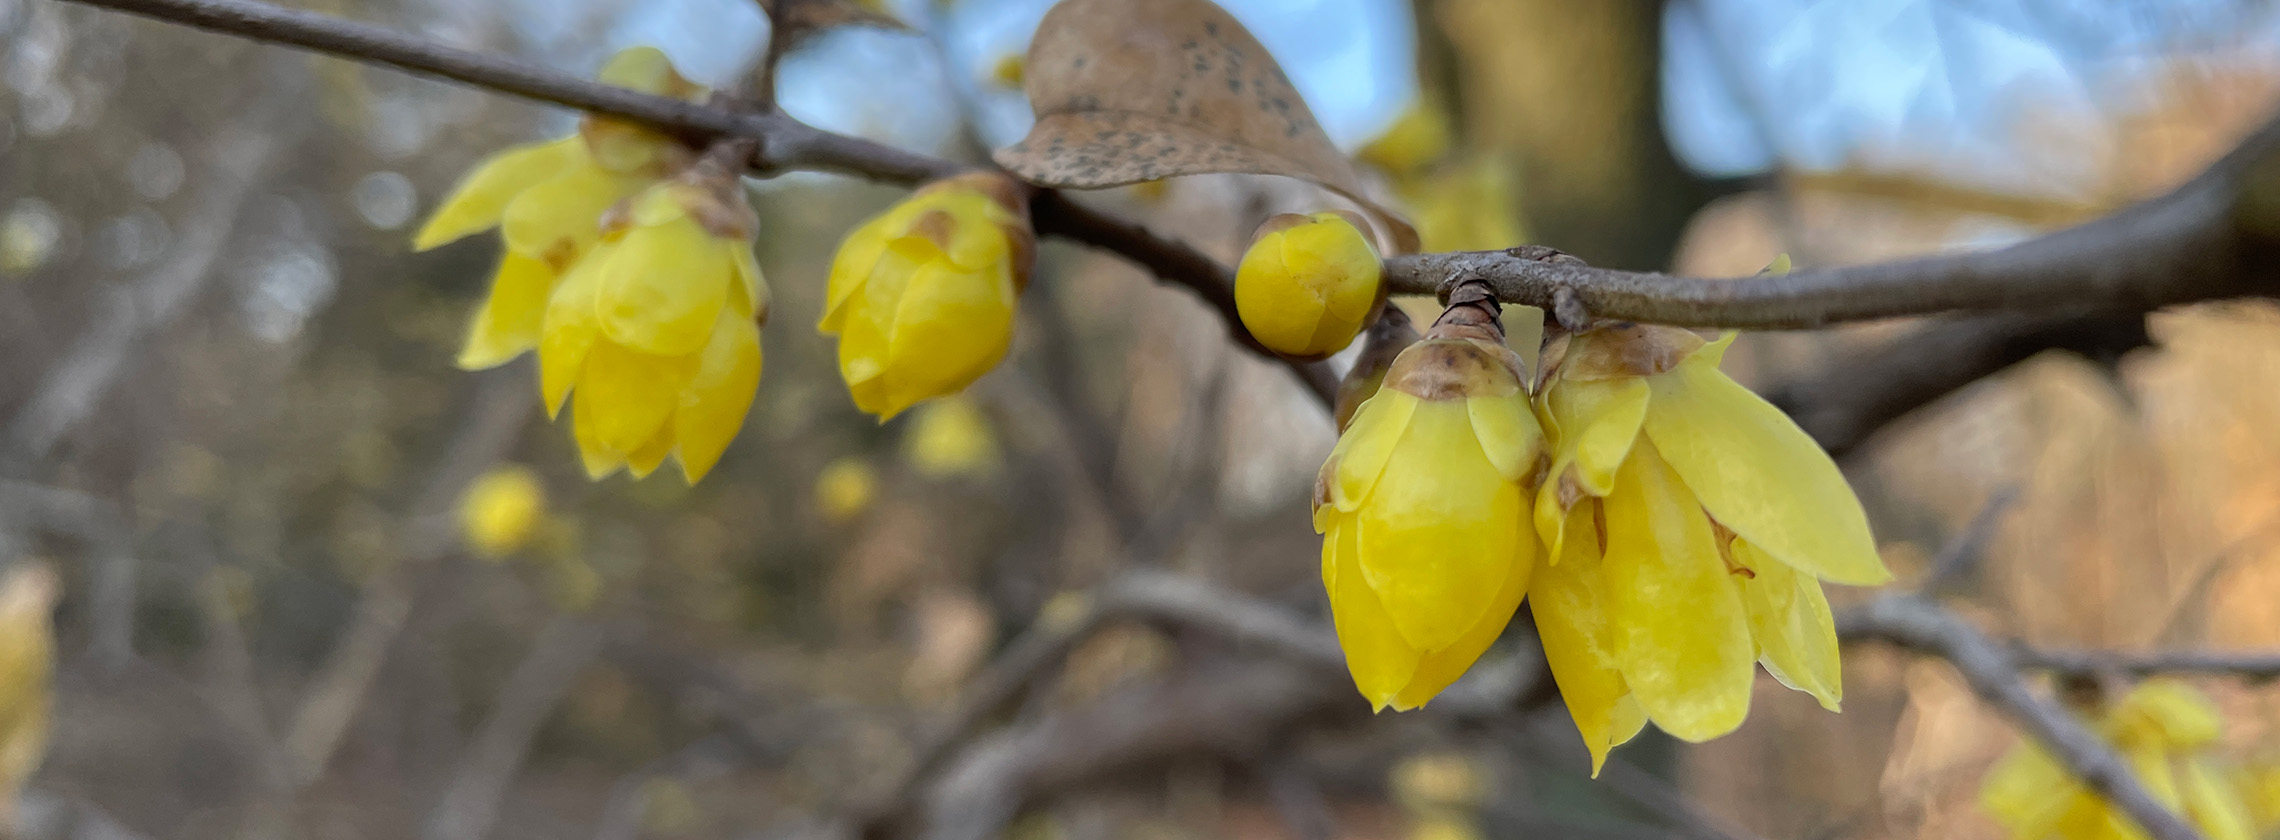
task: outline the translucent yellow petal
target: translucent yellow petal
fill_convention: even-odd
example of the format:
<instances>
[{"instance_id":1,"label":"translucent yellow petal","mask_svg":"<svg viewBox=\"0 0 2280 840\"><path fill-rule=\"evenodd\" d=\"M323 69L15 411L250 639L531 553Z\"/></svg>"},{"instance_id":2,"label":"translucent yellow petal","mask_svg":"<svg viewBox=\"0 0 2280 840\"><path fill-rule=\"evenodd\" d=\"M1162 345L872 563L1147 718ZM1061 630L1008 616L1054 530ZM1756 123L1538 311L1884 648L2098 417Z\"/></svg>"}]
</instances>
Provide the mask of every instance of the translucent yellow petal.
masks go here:
<instances>
[{"instance_id":1,"label":"translucent yellow petal","mask_svg":"<svg viewBox=\"0 0 2280 840\"><path fill-rule=\"evenodd\" d=\"M731 304L741 301L743 305L738 314L743 318L765 325L767 319L770 291L753 251L753 241L743 240L735 243L731 251L734 262L736 282L730 295Z\"/></svg>"},{"instance_id":2,"label":"translucent yellow petal","mask_svg":"<svg viewBox=\"0 0 2280 840\"><path fill-rule=\"evenodd\" d=\"M1611 715L1612 720L1610 746L1619 746L1635 738L1645 727L1648 721L1648 716L1633 694L1625 694L1617 703Z\"/></svg>"},{"instance_id":3,"label":"translucent yellow petal","mask_svg":"<svg viewBox=\"0 0 2280 840\"><path fill-rule=\"evenodd\" d=\"M1654 445L1642 440L1618 472L1616 492L1603 501L1608 539L1602 568L1613 641L1627 683L1656 725L1672 736L1698 743L1728 733L1741 724L1748 711L1756 658L1745 611L1716 544L1711 525L1688 488L1658 456Z\"/></svg>"},{"instance_id":4,"label":"translucent yellow petal","mask_svg":"<svg viewBox=\"0 0 2280 840\"><path fill-rule=\"evenodd\" d=\"M601 280L601 268L609 259L613 246L604 243L587 259L579 262L562 280L549 300L543 316L538 350L542 398L550 418L557 416L565 400L582 373L589 352L600 333L595 311Z\"/></svg>"},{"instance_id":5,"label":"translucent yellow petal","mask_svg":"<svg viewBox=\"0 0 2280 840\"><path fill-rule=\"evenodd\" d=\"M601 446L616 453L629 454L642 448L663 428L678 406L681 388L689 378L692 359L684 357L664 357L641 353L606 341L594 341L577 385L580 423L590 419L595 422L594 435Z\"/></svg>"},{"instance_id":6,"label":"translucent yellow petal","mask_svg":"<svg viewBox=\"0 0 2280 840\"><path fill-rule=\"evenodd\" d=\"M495 275L489 294L471 322L465 343L456 363L464 370L479 370L497 366L537 346L548 301L557 275L542 262L507 251Z\"/></svg>"},{"instance_id":7,"label":"translucent yellow petal","mask_svg":"<svg viewBox=\"0 0 2280 840\"><path fill-rule=\"evenodd\" d=\"M1612 646L1602 582L1601 562L1589 502L1570 513L1575 534L1564 542L1565 555L1559 563L1536 570L1529 585L1528 598L1547 663L1572 718L1592 756L1592 772L1596 776L1615 740L1617 703L1629 693Z\"/></svg>"},{"instance_id":8,"label":"translucent yellow petal","mask_svg":"<svg viewBox=\"0 0 2280 840\"><path fill-rule=\"evenodd\" d=\"M1614 489L1616 471L1630 451L1648 412L1650 388L1640 377L1609 380L1560 382L1547 390L1545 403L1563 430L1573 430L1561 442L1561 451L1555 455L1555 475L1563 475L1565 466L1572 465L1578 486L1588 495L1604 497Z\"/></svg>"},{"instance_id":9,"label":"translucent yellow petal","mask_svg":"<svg viewBox=\"0 0 2280 840\"><path fill-rule=\"evenodd\" d=\"M1325 578L1336 632L1358 690L1378 711L1390 706L1418 669L1419 653L1405 642L1357 566L1356 546L1359 524L1354 516L1338 516L1333 520L1324 542L1325 566L1335 571Z\"/></svg>"},{"instance_id":10,"label":"translucent yellow petal","mask_svg":"<svg viewBox=\"0 0 2280 840\"><path fill-rule=\"evenodd\" d=\"M2199 690L2175 678L2154 678L2139 683L2117 705L2107 726L2117 741L2132 744L2144 744L2168 749L2195 748L2214 743L2222 733L2222 719L2214 704Z\"/></svg>"},{"instance_id":11,"label":"translucent yellow petal","mask_svg":"<svg viewBox=\"0 0 2280 840\"><path fill-rule=\"evenodd\" d=\"M2184 763L2182 783L2187 815L2203 832L2209 840L2253 840L2257 834L2248 809L2238 790L2204 759L2192 758Z\"/></svg>"},{"instance_id":12,"label":"translucent yellow petal","mask_svg":"<svg viewBox=\"0 0 2280 840\"><path fill-rule=\"evenodd\" d=\"M709 342L713 325L726 307L735 269L730 242L713 237L691 220L684 219L654 227L636 227L619 242L602 273L596 313L605 336L614 342L645 353L673 356L695 353Z\"/></svg>"},{"instance_id":13,"label":"translucent yellow petal","mask_svg":"<svg viewBox=\"0 0 2280 840\"><path fill-rule=\"evenodd\" d=\"M1831 610L1818 580L1778 562L1739 538L1733 542L1734 559L1754 572L1754 577L1736 576L1764 668L1780 682L1793 689L1811 693L1828 711L1839 711L1842 697L1839 651Z\"/></svg>"},{"instance_id":14,"label":"translucent yellow petal","mask_svg":"<svg viewBox=\"0 0 2280 840\"><path fill-rule=\"evenodd\" d=\"M1520 482L1537 468L1544 444L1544 435L1529 407L1526 392L1517 391L1501 397L1488 396L1472 397L1465 400L1471 420L1472 430L1493 467L1509 481Z\"/></svg>"},{"instance_id":15,"label":"translucent yellow petal","mask_svg":"<svg viewBox=\"0 0 2280 840\"><path fill-rule=\"evenodd\" d=\"M889 363L890 339L901 296L919 269L940 254L922 239L902 236L881 252L869 279L859 285L860 297L842 306L839 358L841 373L858 408L872 414L883 414L888 404L886 373Z\"/></svg>"},{"instance_id":16,"label":"translucent yellow petal","mask_svg":"<svg viewBox=\"0 0 2280 840\"><path fill-rule=\"evenodd\" d=\"M1405 432L1420 401L1416 396L1390 389L1382 389L1358 408L1352 421L1339 439L1323 468L1328 474L1328 504L1323 509L1351 513L1367 498Z\"/></svg>"},{"instance_id":17,"label":"translucent yellow petal","mask_svg":"<svg viewBox=\"0 0 2280 840\"><path fill-rule=\"evenodd\" d=\"M667 424L659 429L649 442L627 454L626 461L628 469L636 479L645 479L674 451L673 425Z\"/></svg>"},{"instance_id":18,"label":"translucent yellow petal","mask_svg":"<svg viewBox=\"0 0 2280 840\"><path fill-rule=\"evenodd\" d=\"M687 386L683 389L674 421L679 448L678 455L686 480L693 485L708 473L743 426L763 372L763 357L758 327L748 319L739 318L724 310L713 332L713 336Z\"/></svg>"},{"instance_id":19,"label":"translucent yellow petal","mask_svg":"<svg viewBox=\"0 0 2280 840\"><path fill-rule=\"evenodd\" d=\"M2181 812L2183 807L2183 797L2167 751L2157 747L2123 747L2122 754L2141 784L2152 797L2166 808L2174 812Z\"/></svg>"},{"instance_id":20,"label":"translucent yellow petal","mask_svg":"<svg viewBox=\"0 0 2280 840\"><path fill-rule=\"evenodd\" d=\"M594 416L589 400L582 396L572 405L573 437L578 447L583 467L590 480L599 481L617 472L624 464L624 454L603 444L599 432L602 423Z\"/></svg>"},{"instance_id":21,"label":"translucent yellow petal","mask_svg":"<svg viewBox=\"0 0 2280 840\"><path fill-rule=\"evenodd\" d=\"M1877 553L1864 512L1841 472L1821 448L1777 409L1715 368L1718 354L1707 347L1665 373L1648 378L1653 398L1644 423L1645 433L1713 517L1763 551L1790 566L1828 580L1855 585L1876 585L1892 579Z\"/></svg>"},{"instance_id":22,"label":"translucent yellow petal","mask_svg":"<svg viewBox=\"0 0 2280 840\"><path fill-rule=\"evenodd\" d=\"M1551 437L1551 466L1536 499L1534 519L1548 549L1555 557L1561 554L1568 503L1587 497L1604 497L1613 489L1615 472L1635 441L1648 404L1649 391L1643 380L1635 378L1590 381L1558 379L1548 386L1540 402L1545 428L1560 430Z\"/></svg>"},{"instance_id":23,"label":"translucent yellow petal","mask_svg":"<svg viewBox=\"0 0 2280 840\"><path fill-rule=\"evenodd\" d=\"M1524 532L1519 488L1493 468L1473 434L1469 412L1463 400L1420 401L1368 499L1355 513L1363 526L1358 537L1359 568L1410 646L1423 652L1452 646L1488 612L1521 549Z\"/></svg>"},{"instance_id":24,"label":"translucent yellow petal","mask_svg":"<svg viewBox=\"0 0 2280 840\"><path fill-rule=\"evenodd\" d=\"M875 413L887 419L923 399L957 393L994 367L1004 356L1011 344L1015 300L1009 265L1003 263L970 273L937 261L921 267L897 300L888 336L884 402Z\"/></svg>"},{"instance_id":25,"label":"translucent yellow petal","mask_svg":"<svg viewBox=\"0 0 2280 840\"><path fill-rule=\"evenodd\" d=\"M506 207L522 192L583 161L583 151L576 136L560 140L509 148L481 161L450 193L414 238L414 249L424 251L499 225Z\"/></svg>"},{"instance_id":26,"label":"translucent yellow petal","mask_svg":"<svg viewBox=\"0 0 2280 840\"><path fill-rule=\"evenodd\" d=\"M848 234L836 252L827 283L825 310L818 324L818 331L829 336L841 334L846 316L846 306L852 301L862 300L862 292L875 267L885 253L889 239L885 218L881 217L865 223Z\"/></svg>"},{"instance_id":27,"label":"translucent yellow petal","mask_svg":"<svg viewBox=\"0 0 2280 840\"><path fill-rule=\"evenodd\" d=\"M1450 646L1423 654L1412 679L1395 698L1393 705L1398 711L1420 707L1462 676L1502 635L1527 591L1538 550L1535 540L1523 538L1519 542L1520 548L1494 600L1475 625Z\"/></svg>"},{"instance_id":28,"label":"translucent yellow petal","mask_svg":"<svg viewBox=\"0 0 2280 840\"><path fill-rule=\"evenodd\" d=\"M2031 744L2022 742L1999 760L1983 779L1979 795L1980 805L2016 838L2044 838L2054 836L2054 831L2071 809L2078 786L2071 777L2045 753Z\"/></svg>"},{"instance_id":29,"label":"translucent yellow petal","mask_svg":"<svg viewBox=\"0 0 2280 840\"><path fill-rule=\"evenodd\" d=\"M500 231L511 250L543 260L560 269L584 254L599 239L601 216L640 185L640 180L614 174L587 164L565 168L556 176L526 189L505 207Z\"/></svg>"}]
</instances>

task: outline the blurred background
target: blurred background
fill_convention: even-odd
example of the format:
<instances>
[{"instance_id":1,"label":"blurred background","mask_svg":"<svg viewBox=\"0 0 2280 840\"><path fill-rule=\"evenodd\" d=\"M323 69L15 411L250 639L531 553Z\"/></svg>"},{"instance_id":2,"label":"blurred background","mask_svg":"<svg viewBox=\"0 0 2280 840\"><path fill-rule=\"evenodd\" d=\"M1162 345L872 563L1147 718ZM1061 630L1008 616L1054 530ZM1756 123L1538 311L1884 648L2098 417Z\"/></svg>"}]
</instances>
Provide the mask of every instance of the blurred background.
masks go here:
<instances>
[{"instance_id":1,"label":"blurred background","mask_svg":"<svg viewBox=\"0 0 2280 840\"><path fill-rule=\"evenodd\" d=\"M968 393L883 425L853 410L813 324L836 238L900 192L839 177L796 175L751 184L775 304L764 379L747 427L713 476L692 490L673 475L587 483L567 435L538 411L529 360L473 375L450 364L498 252L489 236L413 255L408 236L456 176L493 149L570 131L573 115L486 93L43 0L0 0L0 562L50 564L61 576L51 748L14 818L24 836L128 838L774 838L850 836L850 808L908 767L980 668L1122 569L1165 570L1323 617L1308 491L1334 428L1285 371L1233 348L1211 310L1110 256L1047 242L1010 361ZM1332 135L1415 213L1432 250L1546 243L1605 266L1748 275L1784 252L1807 267L2000 244L2103 214L2181 183L2266 117L2280 88L2280 13L2267 3L2004 0L1221 0L1282 62ZM1372 718L1345 684L1317 678L1250 742L1087 753L1088 740L1154 702L1214 714L1252 661L1207 639L1122 623L1090 638L945 765L951 777L1046 740L1075 753L1033 764L1005 832L1020 838L1585 837L1984 838L2000 834L1972 803L1981 774L2014 738L1945 665L1878 648L1848 649L1844 715L1765 679L1746 727L1704 747L1644 737L1596 784L1560 711L1479 727L1427 713ZM2113 359L2044 353L1915 412L1843 453L1893 566L1907 581L1994 499L2007 495L1984 560L1951 588L1951 601L1996 633L2049 645L2118 648L2280 648L2280 312L2262 303L2192 307L2151 318L2152 344ZM781 71L782 106L819 126L969 160L1027 130L1017 60L1049 0L886 2L912 30L836 29L793 53ZM750 0L299 0L289 3L588 76L615 48L654 43L699 81L726 86L747 74L766 41L767 20ZM1325 201L1295 181L1211 175L1090 195L1232 262L1258 220ZM1745 336L1727 367L1768 393L1917 326L1883 323L1824 332ZM2280 755L2280 691L2216 679L2228 760L2250 765ZM543 508L529 538L471 547L458 524L464 497L490 517ZM1520 621L1491 659L1514 661L1535 642Z\"/></svg>"}]
</instances>

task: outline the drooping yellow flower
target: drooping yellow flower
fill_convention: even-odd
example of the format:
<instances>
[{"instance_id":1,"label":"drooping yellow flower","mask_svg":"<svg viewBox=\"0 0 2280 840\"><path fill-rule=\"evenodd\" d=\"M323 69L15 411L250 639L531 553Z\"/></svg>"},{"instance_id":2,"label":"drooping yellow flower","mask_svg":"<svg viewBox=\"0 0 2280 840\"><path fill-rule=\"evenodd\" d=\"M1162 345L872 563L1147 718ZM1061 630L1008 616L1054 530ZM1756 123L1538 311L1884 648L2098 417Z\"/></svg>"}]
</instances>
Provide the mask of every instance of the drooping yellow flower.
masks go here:
<instances>
[{"instance_id":1,"label":"drooping yellow flower","mask_svg":"<svg viewBox=\"0 0 2280 840\"><path fill-rule=\"evenodd\" d=\"M2249 806L2209 753L2223 728L2218 712L2204 695L2183 682L2159 677L2145 681L2106 711L2096 726L2097 732L2119 750L2149 794L2164 807L2185 817L2212 840L2250 840L2256 836ZM1980 792L1981 805L2017 840L2139 840L2147 836L2137 823L2096 795L2034 743L2021 742L1988 772Z\"/></svg>"},{"instance_id":2,"label":"drooping yellow flower","mask_svg":"<svg viewBox=\"0 0 2280 840\"><path fill-rule=\"evenodd\" d=\"M1693 333L1674 328L1621 325L1576 335L1547 355L1548 380L1537 397L1538 416L1554 442L1549 474L1536 498L1534 522L1547 547L1548 567L1536 573L1529 595L1550 668L1598 769L1610 747L1627 741L1649 719L1677 738L1698 742L1731 732L1747 715L1756 661L1789 687L1810 693L1833 711L1842 698L1834 623L1819 581L1872 586L1889 580L1856 497L1830 458L1786 416L1717 369L1732 335L1707 344Z\"/></svg>"},{"instance_id":3,"label":"drooping yellow flower","mask_svg":"<svg viewBox=\"0 0 2280 840\"><path fill-rule=\"evenodd\" d=\"M1448 116L1443 109L1428 101L1418 100L1412 102L1386 131L1366 144L1357 155L1360 160L1370 163L1398 180L1413 175L1446 156L1453 143Z\"/></svg>"},{"instance_id":4,"label":"drooping yellow flower","mask_svg":"<svg viewBox=\"0 0 2280 840\"><path fill-rule=\"evenodd\" d=\"M1026 284L1033 258L1034 240L1021 187L999 174L975 173L934 183L852 231L839 247L828 282L826 307L818 331L839 337L839 368L860 410L888 419L922 400L959 392L997 364L1010 347L1017 294Z\"/></svg>"},{"instance_id":5,"label":"drooping yellow flower","mask_svg":"<svg viewBox=\"0 0 2280 840\"><path fill-rule=\"evenodd\" d=\"M962 396L952 396L931 401L921 408L904 441L905 455L922 476L936 478L985 474L995 469L999 460L999 452L988 419L973 401Z\"/></svg>"},{"instance_id":6,"label":"drooping yellow flower","mask_svg":"<svg viewBox=\"0 0 2280 840\"><path fill-rule=\"evenodd\" d=\"M1398 356L1377 394L1362 404L1318 475L1314 501L1314 528L1324 535L1322 569L1338 636L1357 688L1375 707L1405 710L1423 705L1466 671L1503 631L1526 591L1539 546L1526 517L1526 490L1542 450L1542 433L1528 407L1518 357L1502 344L1493 300L1454 303L1430 333Z\"/></svg>"},{"instance_id":7,"label":"drooping yellow flower","mask_svg":"<svg viewBox=\"0 0 2280 840\"><path fill-rule=\"evenodd\" d=\"M759 326L767 314L767 290L751 249L757 221L742 196L738 177L710 158L674 179L646 189L615 215L591 253L566 276L545 307L539 351L542 396L551 417L574 392L573 428L588 475L598 480L623 467L644 478L672 454L692 485L711 470L742 426L763 369Z\"/></svg>"},{"instance_id":8,"label":"drooping yellow flower","mask_svg":"<svg viewBox=\"0 0 2280 840\"><path fill-rule=\"evenodd\" d=\"M19 562L0 578L0 817L13 826L18 795L42 762L47 750L51 710L54 649L52 612L61 587L58 576L43 562Z\"/></svg>"},{"instance_id":9,"label":"drooping yellow flower","mask_svg":"<svg viewBox=\"0 0 2280 840\"><path fill-rule=\"evenodd\" d=\"M1234 285L1239 318L1254 338L1274 352L1297 359L1321 359L1345 348L1368 323L1385 297L1379 254L1357 222L1340 212L1322 212L1309 215L1282 214L1263 223L1239 264Z\"/></svg>"},{"instance_id":10,"label":"drooping yellow flower","mask_svg":"<svg viewBox=\"0 0 2280 840\"><path fill-rule=\"evenodd\" d=\"M488 471L471 483L461 498L459 514L463 534L469 546L486 559L501 559L519 550L529 541L545 514L545 490L534 472L520 465L506 465Z\"/></svg>"},{"instance_id":11,"label":"drooping yellow flower","mask_svg":"<svg viewBox=\"0 0 2280 840\"><path fill-rule=\"evenodd\" d=\"M691 164L690 151L673 139L633 125L588 116L577 134L561 139L509 148L481 161L454 189L414 238L415 250L428 250L497 226L506 246L488 296L472 321L457 364L471 370L497 366L535 347L547 301L557 282L599 241L603 215L625 198ZM602 82L654 94L695 100L704 90L678 75L662 52L646 46L622 50L605 65L599 77Z\"/></svg>"}]
</instances>

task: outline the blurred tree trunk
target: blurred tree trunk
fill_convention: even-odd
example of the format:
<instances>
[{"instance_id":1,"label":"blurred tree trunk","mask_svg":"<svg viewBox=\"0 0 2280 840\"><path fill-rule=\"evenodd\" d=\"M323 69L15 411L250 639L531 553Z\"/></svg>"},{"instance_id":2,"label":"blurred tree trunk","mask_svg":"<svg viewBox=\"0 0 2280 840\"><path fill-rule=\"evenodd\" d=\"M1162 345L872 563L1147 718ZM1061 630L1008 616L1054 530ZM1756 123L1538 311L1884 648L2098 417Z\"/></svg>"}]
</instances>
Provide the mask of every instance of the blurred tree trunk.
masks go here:
<instances>
[{"instance_id":1,"label":"blurred tree trunk","mask_svg":"<svg viewBox=\"0 0 2280 840\"><path fill-rule=\"evenodd\" d=\"M1661 0L1629 0L1577 3L1560 0L1413 0L1418 22L1421 77L1430 95L1449 105L1466 144L1501 152L1518 175L1518 207L1536 242L1565 250L1607 268L1658 269L1667 266L1684 223L1719 190L1679 165L1666 142L1660 115Z\"/></svg>"}]
</instances>

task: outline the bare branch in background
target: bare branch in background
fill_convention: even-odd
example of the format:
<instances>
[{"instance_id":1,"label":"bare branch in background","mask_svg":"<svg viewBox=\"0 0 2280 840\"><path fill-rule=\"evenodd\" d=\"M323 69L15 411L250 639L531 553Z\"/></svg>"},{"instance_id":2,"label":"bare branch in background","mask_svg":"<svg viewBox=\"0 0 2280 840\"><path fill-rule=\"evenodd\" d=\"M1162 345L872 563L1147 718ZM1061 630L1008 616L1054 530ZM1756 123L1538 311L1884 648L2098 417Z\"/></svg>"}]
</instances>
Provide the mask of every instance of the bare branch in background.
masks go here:
<instances>
[{"instance_id":1,"label":"bare branch in background","mask_svg":"<svg viewBox=\"0 0 2280 840\"><path fill-rule=\"evenodd\" d=\"M593 660L602 643L602 630L585 619L558 615L541 630L532 650L508 676L490 716L485 720L430 818L423 836L427 840L479 840L488 835L497 819L501 801L521 767L538 730L569 689L575 677Z\"/></svg>"},{"instance_id":2,"label":"bare branch in background","mask_svg":"<svg viewBox=\"0 0 2280 840\"><path fill-rule=\"evenodd\" d=\"M2001 712L2088 787L2134 819L2157 840L2196 840L2200 834L2154 799L2119 754L2062 707L2033 693L2021 672L2022 660L1952 613L1916 595L1883 596L1847 611L1839 617L1839 635L1849 640L1873 639L1944 659L1957 669L1980 699Z\"/></svg>"}]
</instances>

